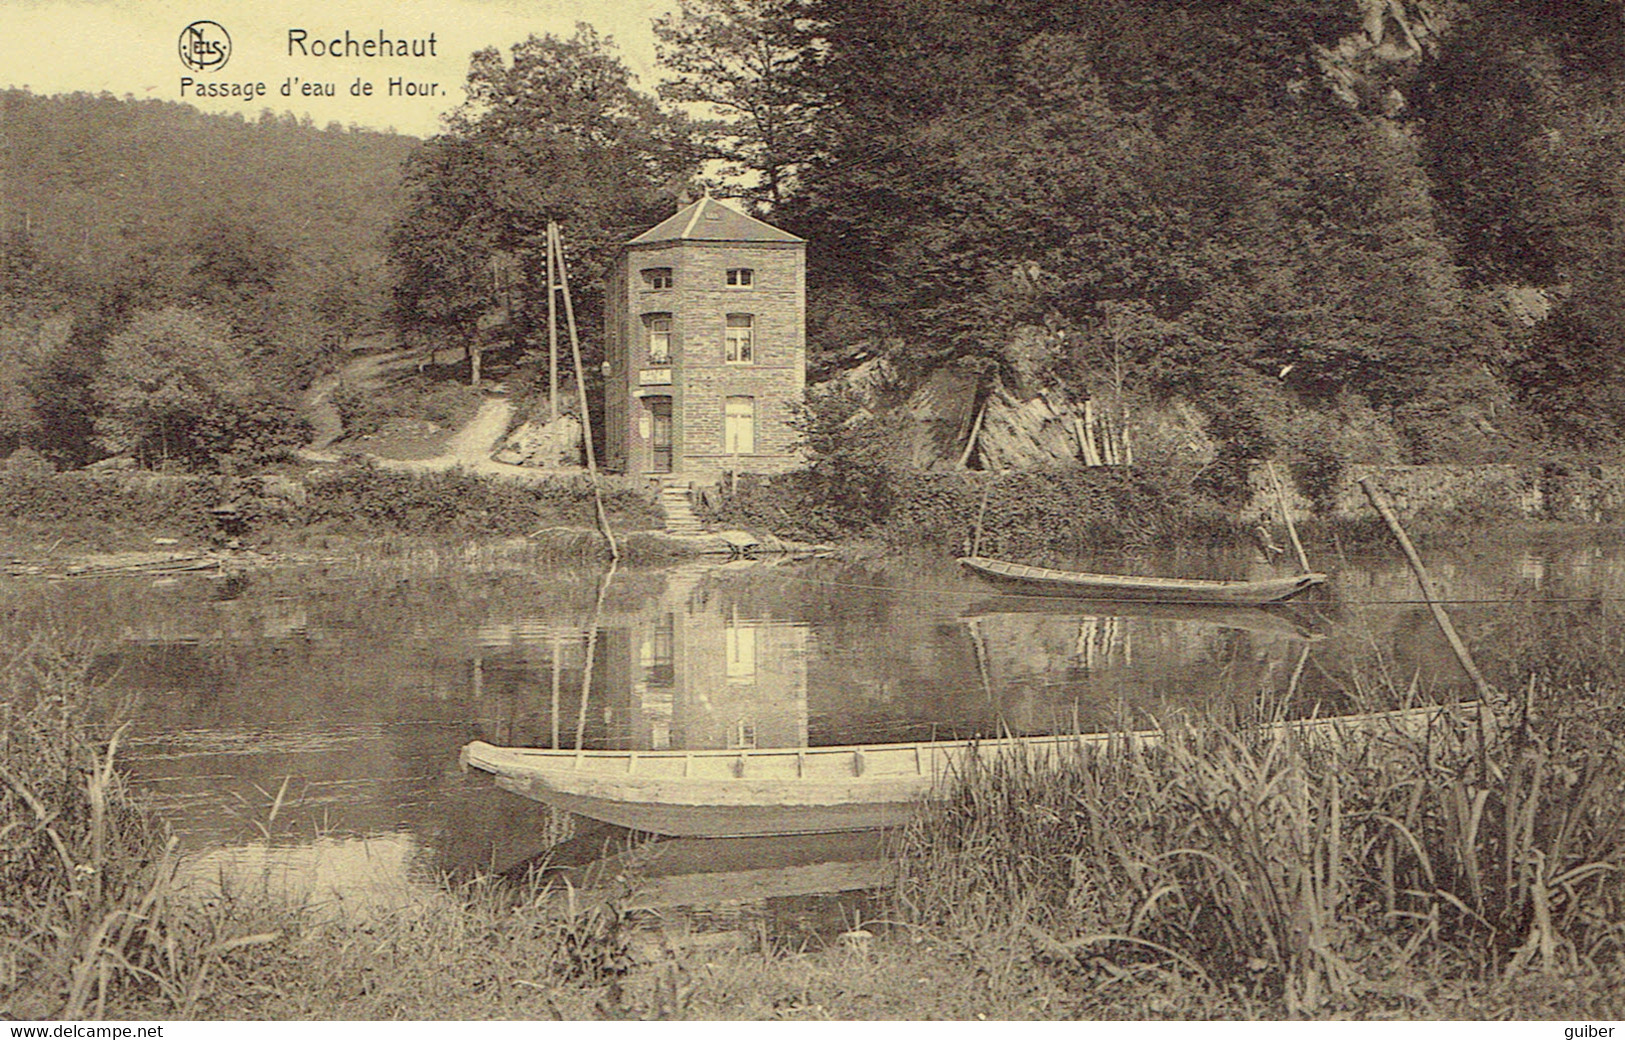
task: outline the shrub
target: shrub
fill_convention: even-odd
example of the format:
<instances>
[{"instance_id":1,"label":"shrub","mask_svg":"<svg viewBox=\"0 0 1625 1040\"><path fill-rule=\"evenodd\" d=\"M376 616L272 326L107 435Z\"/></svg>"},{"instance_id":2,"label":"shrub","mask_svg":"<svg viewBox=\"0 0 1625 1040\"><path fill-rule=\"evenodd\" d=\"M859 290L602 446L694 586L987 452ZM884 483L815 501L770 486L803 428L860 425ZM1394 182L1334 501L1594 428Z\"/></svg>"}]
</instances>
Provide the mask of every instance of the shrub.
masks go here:
<instances>
[{"instance_id":1,"label":"shrub","mask_svg":"<svg viewBox=\"0 0 1625 1040\"><path fill-rule=\"evenodd\" d=\"M355 385L341 382L329 392L328 400L337 412L346 436L359 436L375 433L381 427L384 416L375 408L371 391Z\"/></svg>"},{"instance_id":2,"label":"shrub","mask_svg":"<svg viewBox=\"0 0 1625 1040\"><path fill-rule=\"evenodd\" d=\"M190 468L202 468L224 454L257 461L276 456L305 440L309 430L287 397L255 384L245 373L250 370L243 349L193 311L170 308L136 315L127 328L109 339L103 367L92 386L101 410L95 425L104 446L115 454L133 454L148 460L176 461Z\"/></svg>"},{"instance_id":3,"label":"shrub","mask_svg":"<svg viewBox=\"0 0 1625 1040\"><path fill-rule=\"evenodd\" d=\"M446 427L457 426L467 421L479 407L482 396L478 389L416 373L406 373L380 387L363 387L341 383L330 392L329 400L337 411L347 436L361 436L378 433L390 419L422 419Z\"/></svg>"},{"instance_id":4,"label":"shrub","mask_svg":"<svg viewBox=\"0 0 1625 1040\"><path fill-rule=\"evenodd\" d=\"M220 502L221 482L217 477L155 474L144 472L113 473L20 471L0 469L0 517L26 519L39 522L65 524L87 522L146 525L200 535L213 529L208 510Z\"/></svg>"},{"instance_id":5,"label":"shrub","mask_svg":"<svg viewBox=\"0 0 1625 1040\"><path fill-rule=\"evenodd\" d=\"M593 514L593 490L587 477L524 483L483 478L460 470L421 474L393 471L363 463L322 473L311 481L307 502L298 517L308 523L360 524L368 529L429 534L523 534L542 526L564 523L589 527ZM601 488L612 522L625 529L659 526L650 503L629 488L605 487Z\"/></svg>"},{"instance_id":6,"label":"shrub","mask_svg":"<svg viewBox=\"0 0 1625 1040\"><path fill-rule=\"evenodd\" d=\"M1290 468L1292 479L1308 499L1314 512L1321 516L1330 516L1334 511L1346 471L1346 460L1332 446L1323 444L1309 444L1300 450L1301 461L1294 462Z\"/></svg>"},{"instance_id":7,"label":"shrub","mask_svg":"<svg viewBox=\"0 0 1625 1040\"><path fill-rule=\"evenodd\" d=\"M1002 474L890 472L883 512L873 503L842 501L816 469L741 482L737 491L722 489L712 507L719 521L738 526L760 526L791 537L816 540L868 534L906 545L929 545L960 554L974 542L977 519L981 517L980 553L1021 558L1047 554L1077 555L1097 551L1213 542L1238 537L1238 529L1215 503L1151 471L1067 466Z\"/></svg>"}]
</instances>

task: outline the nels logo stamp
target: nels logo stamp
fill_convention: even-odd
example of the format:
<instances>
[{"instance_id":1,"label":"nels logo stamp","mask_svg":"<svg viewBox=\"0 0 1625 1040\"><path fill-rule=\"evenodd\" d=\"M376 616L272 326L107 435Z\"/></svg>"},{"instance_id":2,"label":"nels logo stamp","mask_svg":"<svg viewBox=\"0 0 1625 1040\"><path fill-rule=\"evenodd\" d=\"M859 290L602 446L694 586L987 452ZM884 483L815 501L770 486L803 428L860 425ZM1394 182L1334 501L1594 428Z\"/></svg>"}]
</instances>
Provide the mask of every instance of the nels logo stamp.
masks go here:
<instances>
[{"instance_id":1,"label":"nels logo stamp","mask_svg":"<svg viewBox=\"0 0 1625 1040\"><path fill-rule=\"evenodd\" d=\"M226 30L216 22L208 20L198 20L185 27L180 34L178 45L180 60L186 68L199 72L213 72L223 68L231 54L231 39Z\"/></svg>"}]
</instances>

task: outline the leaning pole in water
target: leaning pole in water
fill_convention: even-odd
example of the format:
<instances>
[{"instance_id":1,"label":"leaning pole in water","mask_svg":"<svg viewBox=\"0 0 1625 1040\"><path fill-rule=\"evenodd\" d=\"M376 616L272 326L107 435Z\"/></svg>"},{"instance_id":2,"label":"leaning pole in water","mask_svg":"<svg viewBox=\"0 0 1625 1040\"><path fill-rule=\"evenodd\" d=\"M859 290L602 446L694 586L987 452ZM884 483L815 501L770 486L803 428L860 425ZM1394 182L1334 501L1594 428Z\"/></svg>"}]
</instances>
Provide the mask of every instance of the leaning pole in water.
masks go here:
<instances>
[{"instance_id":1,"label":"leaning pole in water","mask_svg":"<svg viewBox=\"0 0 1625 1040\"><path fill-rule=\"evenodd\" d=\"M1418 553L1383 494L1371 481L1369 477L1361 477L1359 483L1367 497L1395 536L1417 580L1428 606L1458 661L1474 685L1481 700L1494 705L1497 701L1496 692L1479 670L1440 602L1438 592Z\"/></svg>"},{"instance_id":2,"label":"leaning pole in water","mask_svg":"<svg viewBox=\"0 0 1625 1040\"><path fill-rule=\"evenodd\" d=\"M562 239L556 222L550 221L547 230L550 256L556 261L575 371L585 450L585 455L594 497L596 515L600 528L608 543L612 560L619 561L618 545L611 529L603 503L599 486L590 421L590 415L576 324L574 319L572 298L562 251Z\"/></svg>"}]
</instances>

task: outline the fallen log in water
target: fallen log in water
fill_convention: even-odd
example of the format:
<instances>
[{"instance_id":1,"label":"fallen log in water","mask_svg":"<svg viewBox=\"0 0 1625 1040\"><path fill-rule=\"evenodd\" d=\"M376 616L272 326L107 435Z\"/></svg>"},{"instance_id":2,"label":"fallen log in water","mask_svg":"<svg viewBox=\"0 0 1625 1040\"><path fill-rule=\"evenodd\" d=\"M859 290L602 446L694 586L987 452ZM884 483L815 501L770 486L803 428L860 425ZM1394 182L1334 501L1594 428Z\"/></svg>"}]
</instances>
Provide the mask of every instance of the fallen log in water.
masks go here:
<instances>
[{"instance_id":1,"label":"fallen log in water","mask_svg":"<svg viewBox=\"0 0 1625 1040\"><path fill-rule=\"evenodd\" d=\"M32 561L15 558L7 562L6 573L11 576L35 576L58 580L74 578L105 577L136 574L147 575L164 575L186 573L221 573L228 569L237 569L263 559L257 554L213 552L123 552L50 560Z\"/></svg>"}]
</instances>

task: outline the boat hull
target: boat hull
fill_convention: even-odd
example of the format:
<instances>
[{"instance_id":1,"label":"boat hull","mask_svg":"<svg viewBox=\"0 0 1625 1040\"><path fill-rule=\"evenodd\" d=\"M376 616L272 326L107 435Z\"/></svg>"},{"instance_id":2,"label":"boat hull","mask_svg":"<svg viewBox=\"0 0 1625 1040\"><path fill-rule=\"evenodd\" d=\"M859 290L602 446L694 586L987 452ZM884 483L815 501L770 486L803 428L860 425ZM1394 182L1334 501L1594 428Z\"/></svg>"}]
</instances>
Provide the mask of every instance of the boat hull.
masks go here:
<instances>
[{"instance_id":1,"label":"boat hull","mask_svg":"<svg viewBox=\"0 0 1625 1040\"><path fill-rule=\"evenodd\" d=\"M635 831L679 837L749 837L871 830L903 825L924 801L940 796L977 763L1016 757L1041 768L1114 747L1149 747L1164 739L1161 731L829 748L783 748L742 751L580 751L497 747L478 741L464 747L460 764L491 773L500 787L535 801ZM1270 724L1265 729L1292 733L1311 741L1336 742L1353 733L1368 741L1391 733L1412 737L1426 732L1450 709L1431 707L1344 718L1326 718Z\"/></svg>"},{"instance_id":2,"label":"boat hull","mask_svg":"<svg viewBox=\"0 0 1625 1040\"><path fill-rule=\"evenodd\" d=\"M1326 582L1326 575L1317 573L1257 581L1223 581L1125 576L1073 572L1023 565L983 557L966 557L959 560L963 567L1003 587L1049 597L1183 605L1259 606L1286 601Z\"/></svg>"},{"instance_id":3,"label":"boat hull","mask_svg":"<svg viewBox=\"0 0 1625 1040\"><path fill-rule=\"evenodd\" d=\"M886 829L904 825L918 806L918 800L826 805L776 805L684 804L580 795L561 791L537 780L497 776L497 786L531 800L634 831L675 837L738 838L824 834Z\"/></svg>"}]
</instances>

